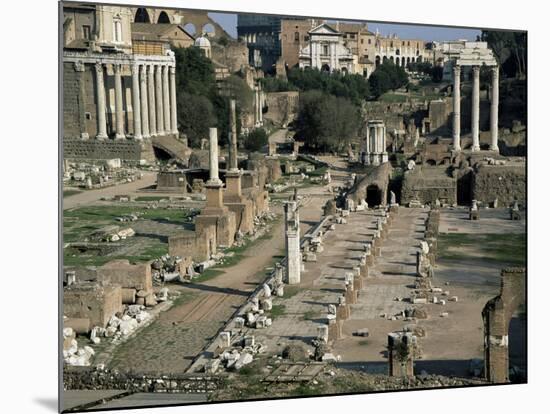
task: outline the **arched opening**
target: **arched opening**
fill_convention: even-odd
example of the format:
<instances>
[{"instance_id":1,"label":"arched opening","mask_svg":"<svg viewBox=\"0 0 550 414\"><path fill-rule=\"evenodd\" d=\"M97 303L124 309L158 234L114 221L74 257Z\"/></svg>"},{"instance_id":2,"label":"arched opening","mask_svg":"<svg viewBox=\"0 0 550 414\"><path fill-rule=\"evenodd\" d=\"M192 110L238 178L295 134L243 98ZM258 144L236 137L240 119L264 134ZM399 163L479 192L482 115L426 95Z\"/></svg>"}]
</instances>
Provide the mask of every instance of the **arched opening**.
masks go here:
<instances>
[{"instance_id":1,"label":"arched opening","mask_svg":"<svg viewBox=\"0 0 550 414\"><path fill-rule=\"evenodd\" d=\"M151 21L148 13L146 9L144 8L138 8L135 15L134 22L139 23L151 23Z\"/></svg>"},{"instance_id":2,"label":"arched opening","mask_svg":"<svg viewBox=\"0 0 550 414\"><path fill-rule=\"evenodd\" d=\"M194 24L192 23L188 23L183 26L184 30L191 35L193 35L193 37L196 33L196 28Z\"/></svg>"},{"instance_id":3,"label":"arched opening","mask_svg":"<svg viewBox=\"0 0 550 414\"><path fill-rule=\"evenodd\" d=\"M375 59L375 65L377 68L380 64L380 57L378 54Z\"/></svg>"},{"instance_id":4,"label":"arched opening","mask_svg":"<svg viewBox=\"0 0 550 414\"><path fill-rule=\"evenodd\" d=\"M400 49L396 49L396 55L399 56L400 54Z\"/></svg>"},{"instance_id":5,"label":"arched opening","mask_svg":"<svg viewBox=\"0 0 550 414\"><path fill-rule=\"evenodd\" d=\"M171 159L173 159L172 155L168 153L168 152L161 148L156 146L153 146L154 155L156 160L163 161L167 161Z\"/></svg>"},{"instance_id":6,"label":"arched opening","mask_svg":"<svg viewBox=\"0 0 550 414\"><path fill-rule=\"evenodd\" d=\"M157 23L162 24L167 24L171 23L168 14L164 11L162 11L159 15L157 22Z\"/></svg>"},{"instance_id":7,"label":"arched opening","mask_svg":"<svg viewBox=\"0 0 550 414\"><path fill-rule=\"evenodd\" d=\"M386 63L388 59L387 56L384 56L383 59L383 63Z\"/></svg>"},{"instance_id":8,"label":"arched opening","mask_svg":"<svg viewBox=\"0 0 550 414\"><path fill-rule=\"evenodd\" d=\"M400 58L398 57L396 57L396 65L399 66L400 64Z\"/></svg>"},{"instance_id":9,"label":"arched opening","mask_svg":"<svg viewBox=\"0 0 550 414\"><path fill-rule=\"evenodd\" d=\"M404 67L405 67L406 64L404 56L401 61L401 66Z\"/></svg>"},{"instance_id":10,"label":"arched opening","mask_svg":"<svg viewBox=\"0 0 550 414\"><path fill-rule=\"evenodd\" d=\"M411 61L410 57L407 57L407 63L408 65Z\"/></svg>"},{"instance_id":11,"label":"arched opening","mask_svg":"<svg viewBox=\"0 0 550 414\"><path fill-rule=\"evenodd\" d=\"M324 72L328 72L328 73L330 72L330 68L328 64L324 64L323 66L322 64L321 71Z\"/></svg>"},{"instance_id":12,"label":"arched opening","mask_svg":"<svg viewBox=\"0 0 550 414\"><path fill-rule=\"evenodd\" d=\"M378 206L382 204L382 192L380 188L376 185L372 184L367 187L366 192L366 203L367 201L369 207L371 207Z\"/></svg>"},{"instance_id":13,"label":"arched opening","mask_svg":"<svg viewBox=\"0 0 550 414\"><path fill-rule=\"evenodd\" d=\"M418 56L417 60L416 58L417 62L420 62L418 63L422 62L422 56Z\"/></svg>"},{"instance_id":14,"label":"arched opening","mask_svg":"<svg viewBox=\"0 0 550 414\"><path fill-rule=\"evenodd\" d=\"M206 23L202 28L203 35L204 34L206 34L211 38L215 36L215 26L210 23Z\"/></svg>"},{"instance_id":15,"label":"arched opening","mask_svg":"<svg viewBox=\"0 0 550 414\"><path fill-rule=\"evenodd\" d=\"M394 57L392 56L391 55L390 60L393 64L394 62Z\"/></svg>"},{"instance_id":16,"label":"arched opening","mask_svg":"<svg viewBox=\"0 0 550 414\"><path fill-rule=\"evenodd\" d=\"M347 67L346 69L345 67L341 69L341 71L343 75L347 75L348 72Z\"/></svg>"}]
</instances>

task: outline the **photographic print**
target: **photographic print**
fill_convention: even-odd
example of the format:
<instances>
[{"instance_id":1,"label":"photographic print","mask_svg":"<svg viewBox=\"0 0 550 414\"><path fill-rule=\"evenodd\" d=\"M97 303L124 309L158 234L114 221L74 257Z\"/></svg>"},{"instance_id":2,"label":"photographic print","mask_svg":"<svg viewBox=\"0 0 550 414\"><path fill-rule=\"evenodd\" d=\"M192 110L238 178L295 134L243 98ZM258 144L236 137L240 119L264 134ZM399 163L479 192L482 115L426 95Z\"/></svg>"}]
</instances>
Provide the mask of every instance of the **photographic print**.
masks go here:
<instances>
[{"instance_id":1,"label":"photographic print","mask_svg":"<svg viewBox=\"0 0 550 414\"><path fill-rule=\"evenodd\" d=\"M527 383L526 233L527 173L527 31L369 21L368 9L354 21L327 16L280 15L63 1L59 7L62 222L62 262L60 268L60 320L61 408L65 412L320 396Z\"/></svg>"}]
</instances>

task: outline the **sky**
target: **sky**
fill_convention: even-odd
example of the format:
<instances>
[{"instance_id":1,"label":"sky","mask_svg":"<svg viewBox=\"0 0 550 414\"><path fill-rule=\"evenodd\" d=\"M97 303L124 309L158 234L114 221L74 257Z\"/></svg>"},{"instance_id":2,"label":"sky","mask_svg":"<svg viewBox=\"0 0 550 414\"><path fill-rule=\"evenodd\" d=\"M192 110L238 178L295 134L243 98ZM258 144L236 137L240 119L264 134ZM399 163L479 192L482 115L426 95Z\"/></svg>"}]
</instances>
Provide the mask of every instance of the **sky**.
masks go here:
<instances>
[{"instance_id":1,"label":"sky","mask_svg":"<svg viewBox=\"0 0 550 414\"><path fill-rule=\"evenodd\" d=\"M456 28L440 27L413 25L397 24L375 23L371 23L367 21L368 25L370 31L374 32L378 29L382 35L397 34L400 38L419 39L427 41L438 41L464 39L471 40L476 40L476 36L480 34L480 31L476 29ZM209 13L210 17L220 24L232 37L237 37L237 14L215 13Z\"/></svg>"}]
</instances>

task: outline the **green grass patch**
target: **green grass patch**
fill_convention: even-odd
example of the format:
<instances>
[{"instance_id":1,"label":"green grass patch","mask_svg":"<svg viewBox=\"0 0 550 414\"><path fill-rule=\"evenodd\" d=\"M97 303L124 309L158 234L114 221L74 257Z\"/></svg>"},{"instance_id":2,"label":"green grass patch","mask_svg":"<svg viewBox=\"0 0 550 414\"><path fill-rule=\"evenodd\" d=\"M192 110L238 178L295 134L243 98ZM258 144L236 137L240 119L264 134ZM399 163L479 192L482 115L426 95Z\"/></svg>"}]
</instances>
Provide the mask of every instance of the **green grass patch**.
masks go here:
<instances>
[{"instance_id":1,"label":"green grass patch","mask_svg":"<svg viewBox=\"0 0 550 414\"><path fill-rule=\"evenodd\" d=\"M212 279L224 273L224 271L223 270L219 270L215 268L207 268L202 274L196 278L192 279L193 283L201 283Z\"/></svg>"},{"instance_id":2,"label":"green grass patch","mask_svg":"<svg viewBox=\"0 0 550 414\"><path fill-rule=\"evenodd\" d=\"M286 286L285 285L283 298L288 299L292 297L298 293L303 289L297 286Z\"/></svg>"},{"instance_id":3,"label":"green grass patch","mask_svg":"<svg viewBox=\"0 0 550 414\"><path fill-rule=\"evenodd\" d=\"M63 191L63 197L67 197L78 194L82 192L81 190L72 189L68 189Z\"/></svg>"},{"instance_id":4,"label":"green grass patch","mask_svg":"<svg viewBox=\"0 0 550 414\"><path fill-rule=\"evenodd\" d=\"M382 95L378 98L378 101L389 103L403 103L407 101L407 95L401 94L397 94L393 92L390 91Z\"/></svg>"},{"instance_id":5,"label":"green grass patch","mask_svg":"<svg viewBox=\"0 0 550 414\"><path fill-rule=\"evenodd\" d=\"M502 234L480 234L450 233L448 234L440 234L438 238L438 258L445 260L470 260L480 254L480 259L493 263L497 263L506 266L526 266L526 233L514 234L515 233ZM471 252L477 252L476 256L468 253Z\"/></svg>"},{"instance_id":6,"label":"green grass patch","mask_svg":"<svg viewBox=\"0 0 550 414\"><path fill-rule=\"evenodd\" d=\"M286 306L282 304L276 304L278 305L273 305L271 310L270 313L271 319L274 319L281 316L285 314L286 308Z\"/></svg>"},{"instance_id":7,"label":"green grass patch","mask_svg":"<svg viewBox=\"0 0 550 414\"><path fill-rule=\"evenodd\" d=\"M135 201L142 202L149 202L154 201L167 200L168 198L169 197L157 196L139 196L135 198Z\"/></svg>"},{"instance_id":8,"label":"green grass patch","mask_svg":"<svg viewBox=\"0 0 550 414\"><path fill-rule=\"evenodd\" d=\"M312 311L308 311L304 313L302 317L304 321L305 320L311 320L317 317L319 315L316 312Z\"/></svg>"}]
</instances>

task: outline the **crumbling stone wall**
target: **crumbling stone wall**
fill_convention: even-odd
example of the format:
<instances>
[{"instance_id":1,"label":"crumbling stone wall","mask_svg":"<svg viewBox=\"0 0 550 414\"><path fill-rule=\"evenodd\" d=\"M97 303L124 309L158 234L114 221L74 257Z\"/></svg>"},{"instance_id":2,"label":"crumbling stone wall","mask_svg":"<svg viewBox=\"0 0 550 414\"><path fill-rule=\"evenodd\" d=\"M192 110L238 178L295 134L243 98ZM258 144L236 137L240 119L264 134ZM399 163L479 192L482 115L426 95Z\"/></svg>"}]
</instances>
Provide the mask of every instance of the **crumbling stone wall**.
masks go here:
<instances>
[{"instance_id":1,"label":"crumbling stone wall","mask_svg":"<svg viewBox=\"0 0 550 414\"><path fill-rule=\"evenodd\" d=\"M160 171L157 176L157 190L164 191L177 191L184 194L188 192L188 186L187 175L182 171Z\"/></svg>"},{"instance_id":2,"label":"crumbling stone wall","mask_svg":"<svg viewBox=\"0 0 550 414\"><path fill-rule=\"evenodd\" d=\"M122 311L122 298L120 286L102 286L98 284L90 283L81 283L64 288L63 299L63 315L69 318L89 319L90 323L90 327L97 326L105 327L112 315Z\"/></svg>"},{"instance_id":3,"label":"crumbling stone wall","mask_svg":"<svg viewBox=\"0 0 550 414\"><path fill-rule=\"evenodd\" d=\"M249 50L245 43L242 43L234 41L229 41L228 44L223 46L213 42L211 49L213 60L227 67L231 73L237 72L249 64Z\"/></svg>"},{"instance_id":4,"label":"crumbling stone wall","mask_svg":"<svg viewBox=\"0 0 550 414\"><path fill-rule=\"evenodd\" d=\"M168 241L169 253L171 256L190 257L195 261L199 262L207 260L217 251L216 244L216 229L214 222L211 226L199 226L194 233L189 232L176 235L169 237Z\"/></svg>"},{"instance_id":5,"label":"crumbling stone wall","mask_svg":"<svg viewBox=\"0 0 550 414\"><path fill-rule=\"evenodd\" d=\"M266 105L268 109L263 118L271 120L276 125L283 127L285 127L297 117L299 106L299 92L295 91L291 91L289 92L274 92L266 94Z\"/></svg>"},{"instance_id":6,"label":"crumbling stone wall","mask_svg":"<svg viewBox=\"0 0 550 414\"><path fill-rule=\"evenodd\" d=\"M485 340L485 375L487 380L494 383L502 383L509 382L509 360L508 347L509 341L508 334L510 321L513 315L520 305L525 303L526 289L525 272L525 268L507 268L502 270L501 275L501 285L500 294L487 302L482 312Z\"/></svg>"},{"instance_id":7,"label":"crumbling stone wall","mask_svg":"<svg viewBox=\"0 0 550 414\"><path fill-rule=\"evenodd\" d=\"M126 140L117 141L109 140L98 140L92 139L88 140L70 139L65 138L63 142L63 155L65 159L77 159L100 160L116 158L123 160L138 161L142 159L149 161L154 161L154 152L150 141L145 141L141 142Z\"/></svg>"},{"instance_id":8,"label":"crumbling stone wall","mask_svg":"<svg viewBox=\"0 0 550 414\"><path fill-rule=\"evenodd\" d=\"M447 176L443 168L434 169L436 168L429 167L425 170L421 167L416 167L414 170L406 172L403 179L401 191L401 201L403 205L415 200L419 201L423 204L429 203L434 205L437 199L442 203L451 205L457 202L457 183L456 178Z\"/></svg>"},{"instance_id":9,"label":"crumbling stone wall","mask_svg":"<svg viewBox=\"0 0 550 414\"><path fill-rule=\"evenodd\" d=\"M80 65L76 67L74 63L64 62L63 69L63 137L80 138L82 133L86 133L91 137L97 136L97 127L96 108L94 90L94 80L93 65Z\"/></svg>"},{"instance_id":10,"label":"crumbling stone wall","mask_svg":"<svg viewBox=\"0 0 550 414\"><path fill-rule=\"evenodd\" d=\"M430 133L436 133L440 134L447 133L450 127L450 117L452 110L451 99L439 99L437 100L430 101L429 107Z\"/></svg>"},{"instance_id":11,"label":"crumbling stone wall","mask_svg":"<svg viewBox=\"0 0 550 414\"><path fill-rule=\"evenodd\" d=\"M524 204L526 201L526 170L524 162L517 165L477 165L474 170L472 181L472 199L480 201L484 203L492 203L497 197L500 204L509 206L513 204L515 200Z\"/></svg>"},{"instance_id":12,"label":"crumbling stone wall","mask_svg":"<svg viewBox=\"0 0 550 414\"><path fill-rule=\"evenodd\" d=\"M381 193L381 205L386 205L388 197L388 188L392 171L391 163L387 162L378 166L370 168L366 175L355 184L350 191L349 196L358 206L362 201L367 199L367 188L371 186L377 186Z\"/></svg>"},{"instance_id":13,"label":"crumbling stone wall","mask_svg":"<svg viewBox=\"0 0 550 414\"><path fill-rule=\"evenodd\" d=\"M97 269L97 278L98 282L104 285L117 285L126 288L138 290L143 290L147 292L152 292L152 280L151 267L149 262L134 264L130 264L128 260L123 259L121 260L114 260L107 263Z\"/></svg>"}]
</instances>

